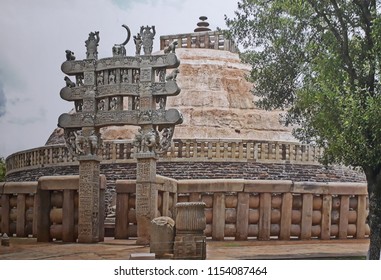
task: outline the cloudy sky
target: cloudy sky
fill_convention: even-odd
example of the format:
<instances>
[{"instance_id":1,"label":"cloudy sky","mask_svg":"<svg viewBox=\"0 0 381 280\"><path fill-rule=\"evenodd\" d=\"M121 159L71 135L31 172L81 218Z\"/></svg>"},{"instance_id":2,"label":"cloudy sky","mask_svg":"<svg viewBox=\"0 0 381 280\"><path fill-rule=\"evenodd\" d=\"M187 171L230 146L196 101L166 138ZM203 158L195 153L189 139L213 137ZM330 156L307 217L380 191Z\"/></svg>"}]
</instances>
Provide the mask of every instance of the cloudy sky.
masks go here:
<instances>
[{"instance_id":1,"label":"cloudy sky","mask_svg":"<svg viewBox=\"0 0 381 280\"><path fill-rule=\"evenodd\" d=\"M125 30L120 25L125 24L129 26L133 35L137 33L142 25L156 25L156 34L154 51L159 51L159 36L193 32L200 15L207 15L212 31L218 27L225 28L224 15L233 16L237 1L232 0L71 0L1 0L0 7L0 151L0 157L5 157L17 151L43 146L53 130L56 128L59 115L70 110L73 105L69 102L62 100L59 95L60 89L65 85L60 67L65 60L65 50L70 48L78 59L85 59L85 41L91 31L100 31L99 58L112 56L112 46L116 43L122 43L125 38ZM127 55L134 55L133 39L127 45Z\"/></svg>"}]
</instances>

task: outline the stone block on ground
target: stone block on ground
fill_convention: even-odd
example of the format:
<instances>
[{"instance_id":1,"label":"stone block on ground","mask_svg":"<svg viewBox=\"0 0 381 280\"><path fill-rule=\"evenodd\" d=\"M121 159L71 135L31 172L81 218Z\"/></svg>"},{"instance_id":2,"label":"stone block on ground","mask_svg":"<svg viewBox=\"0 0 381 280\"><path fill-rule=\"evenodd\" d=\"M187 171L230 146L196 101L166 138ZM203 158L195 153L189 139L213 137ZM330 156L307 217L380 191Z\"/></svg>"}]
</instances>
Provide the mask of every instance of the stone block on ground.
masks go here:
<instances>
[{"instance_id":1,"label":"stone block on ground","mask_svg":"<svg viewBox=\"0 0 381 280\"><path fill-rule=\"evenodd\" d=\"M169 217L163 216L155 218L151 222L151 231L150 248L150 252L155 254L157 258L162 258L169 255L173 254L173 247L175 232L175 223L173 219Z\"/></svg>"}]
</instances>

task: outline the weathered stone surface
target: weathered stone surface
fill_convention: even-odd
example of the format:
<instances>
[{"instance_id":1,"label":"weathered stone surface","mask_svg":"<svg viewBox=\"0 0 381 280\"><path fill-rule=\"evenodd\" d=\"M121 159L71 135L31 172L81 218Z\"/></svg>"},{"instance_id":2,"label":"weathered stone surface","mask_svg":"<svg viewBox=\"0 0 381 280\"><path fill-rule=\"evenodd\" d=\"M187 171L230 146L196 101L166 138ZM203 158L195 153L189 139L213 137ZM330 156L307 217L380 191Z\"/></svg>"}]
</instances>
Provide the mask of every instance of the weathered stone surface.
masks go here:
<instances>
[{"instance_id":1,"label":"weathered stone surface","mask_svg":"<svg viewBox=\"0 0 381 280\"><path fill-rule=\"evenodd\" d=\"M206 237L201 235L176 235L175 239L174 248L174 259L198 259L202 260L206 259Z\"/></svg>"},{"instance_id":2,"label":"weathered stone surface","mask_svg":"<svg viewBox=\"0 0 381 280\"><path fill-rule=\"evenodd\" d=\"M65 143L64 136L64 130L61 128L56 128L49 137L45 145L50 145L63 144Z\"/></svg>"},{"instance_id":3,"label":"weathered stone surface","mask_svg":"<svg viewBox=\"0 0 381 280\"><path fill-rule=\"evenodd\" d=\"M156 218L151 221L151 229L150 252L155 253L156 257L160 258L166 255L173 254L173 245L175 233L175 223L173 219L169 217L162 216Z\"/></svg>"},{"instance_id":4,"label":"weathered stone surface","mask_svg":"<svg viewBox=\"0 0 381 280\"><path fill-rule=\"evenodd\" d=\"M241 63L238 54L227 51L208 49L198 49L176 48L176 54L182 63L179 67L180 72L176 81L181 90L181 94L175 98L169 97L167 101L167 108L177 108L182 113L184 122L176 127L174 138L227 138L273 140L295 140L291 134L291 129L283 126L279 122L279 115L282 111L266 111L256 108L254 103L255 99L251 92L252 84L246 81L245 77L251 66ZM102 138L106 140L119 139L132 139L136 132L136 128L128 126L110 127L102 129Z\"/></svg>"},{"instance_id":5,"label":"weathered stone surface","mask_svg":"<svg viewBox=\"0 0 381 280\"><path fill-rule=\"evenodd\" d=\"M204 231L206 227L206 219L204 211L205 207L205 202L185 202L176 204L177 211L176 222L176 234L174 246L174 259L206 259L206 238L204 234Z\"/></svg>"},{"instance_id":6,"label":"weathered stone surface","mask_svg":"<svg viewBox=\"0 0 381 280\"><path fill-rule=\"evenodd\" d=\"M183 203L177 203L176 206L177 210L176 221L176 233L181 233L202 234L206 226L206 220L204 210L205 206L205 202L185 202Z\"/></svg>"},{"instance_id":7,"label":"weathered stone surface","mask_svg":"<svg viewBox=\"0 0 381 280\"><path fill-rule=\"evenodd\" d=\"M99 180L100 172L99 160L95 158L90 160L82 159L79 166L79 197L78 216L79 214L78 223L78 242L85 243L99 242L100 230L99 226L100 220L99 206L100 200Z\"/></svg>"}]
</instances>

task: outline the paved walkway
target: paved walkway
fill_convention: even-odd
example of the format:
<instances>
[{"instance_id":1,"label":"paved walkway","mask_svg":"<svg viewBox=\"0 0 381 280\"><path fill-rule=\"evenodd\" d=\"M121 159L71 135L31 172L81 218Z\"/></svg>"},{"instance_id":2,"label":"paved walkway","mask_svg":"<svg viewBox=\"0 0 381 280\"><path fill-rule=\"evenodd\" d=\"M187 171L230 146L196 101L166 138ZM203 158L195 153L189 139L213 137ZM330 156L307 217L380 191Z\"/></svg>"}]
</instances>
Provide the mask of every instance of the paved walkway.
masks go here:
<instances>
[{"instance_id":1,"label":"paved walkway","mask_svg":"<svg viewBox=\"0 0 381 280\"><path fill-rule=\"evenodd\" d=\"M320 241L316 240L306 241L245 241L241 242L235 241L228 241L220 242L207 240L207 259L214 260L225 260L230 259L234 260L245 259L292 259L335 258L339 257L352 258L365 257L368 249L369 241L352 239L340 241L336 240ZM35 238L10 238L10 247L0 246L0 260L123 260L130 259L130 255L136 253L149 253L149 247L140 246L136 245L134 240L116 240L112 238L106 238L104 242L93 244L61 243L60 242L44 243L37 243Z\"/></svg>"}]
</instances>

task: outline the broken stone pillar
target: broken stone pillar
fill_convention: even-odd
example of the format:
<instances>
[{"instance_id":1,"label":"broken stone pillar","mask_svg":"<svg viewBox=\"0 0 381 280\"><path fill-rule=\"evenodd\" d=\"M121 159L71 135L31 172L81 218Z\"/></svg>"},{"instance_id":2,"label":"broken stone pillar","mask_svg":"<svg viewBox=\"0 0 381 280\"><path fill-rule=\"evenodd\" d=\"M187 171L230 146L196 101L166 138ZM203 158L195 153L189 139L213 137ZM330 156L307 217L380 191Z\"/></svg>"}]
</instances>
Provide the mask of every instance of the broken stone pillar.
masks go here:
<instances>
[{"instance_id":1,"label":"broken stone pillar","mask_svg":"<svg viewBox=\"0 0 381 280\"><path fill-rule=\"evenodd\" d=\"M10 244L10 240L7 234L5 232L1 238L0 237L1 241L1 246L9 246Z\"/></svg>"},{"instance_id":2,"label":"broken stone pillar","mask_svg":"<svg viewBox=\"0 0 381 280\"><path fill-rule=\"evenodd\" d=\"M205 206L205 202L185 202L176 204L177 211L176 222L176 233L174 245L174 259L206 259L206 237L204 233L206 226L206 220L204 210Z\"/></svg>"},{"instance_id":3,"label":"broken stone pillar","mask_svg":"<svg viewBox=\"0 0 381 280\"><path fill-rule=\"evenodd\" d=\"M167 257L173 255L173 248L175 232L175 222L172 218L165 216L155 218L151 222L151 234L150 249L150 253L155 253L156 258L162 258Z\"/></svg>"}]
</instances>

